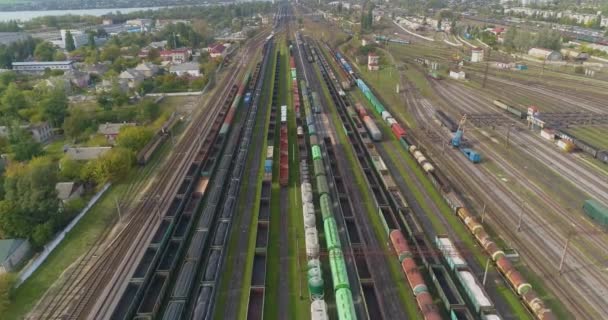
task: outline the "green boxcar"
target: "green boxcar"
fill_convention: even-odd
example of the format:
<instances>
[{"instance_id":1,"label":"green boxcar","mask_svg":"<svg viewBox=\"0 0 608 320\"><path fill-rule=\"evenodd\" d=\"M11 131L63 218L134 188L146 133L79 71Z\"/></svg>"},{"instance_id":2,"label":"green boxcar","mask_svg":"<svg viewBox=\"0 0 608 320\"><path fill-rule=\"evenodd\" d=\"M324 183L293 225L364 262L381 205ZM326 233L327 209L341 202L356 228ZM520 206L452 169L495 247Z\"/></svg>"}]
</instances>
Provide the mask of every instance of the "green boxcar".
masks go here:
<instances>
[{"instance_id":1,"label":"green boxcar","mask_svg":"<svg viewBox=\"0 0 608 320\"><path fill-rule=\"evenodd\" d=\"M513 114L519 118L522 119L526 118L526 113L523 112L513 107L509 106L507 107L507 111Z\"/></svg>"},{"instance_id":2,"label":"green boxcar","mask_svg":"<svg viewBox=\"0 0 608 320\"><path fill-rule=\"evenodd\" d=\"M325 169L324 164L322 159L316 159L312 161L314 162L313 163L315 176L321 175L325 175Z\"/></svg>"},{"instance_id":3,"label":"green boxcar","mask_svg":"<svg viewBox=\"0 0 608 320\"><path fill-rule=\"evenodd\" d=\"M608 227L608 208L597 201L592 199L584 201L583 209L588 216L597 223L605 228Z\"/></svg>"},{"instance_id":4,"label":"green boxcar","mask_svg":"<svg viewBox=\"0 0 608 320\"><path fill-rule=\"evenodd\" d=\"M333 218L333 205L330 196L327 194L322 194L319 199L321 210L323 220L330 218Z\"/></svg>"},{"instance_id":5,"label":"green boxcar","mask_svg":"<svg viewBox=\"0 0 608 320\"><path fill-rule=\"evenodd\" d=\"M330 250L335 249L341 249L341 244L338 232L337 225L333 217L330 217L324 220L324 229L327 248ZM330 256L331 259L331 253ZM333 268L332 271L333 274Z\"/></svg>"},{"instance_id":6,"label":"green boxcar","mask_svg":"<svg viewBox=\"0 0 608 320\"><path fill-rule=\"evenodd\" d=\"M317 190L319 195L326 194L330 195L329 194L329 188L326 176L320 175L319 177L318 175L316 179L317 183Z\"/></svg>"},{"instance_id":7,"label":"green boxcar","mask_svg":"<svg viewBox=\"0 0 608 320\"><path fill-rule=\"evenodd\" d=\"M406 140L402 137L399 140L399 141L403 147L407 150L409 150L409 146L410 147Z\"/></svg>"},{"instance_id":8,"label":"green boxcar","mask_svg":"<svg viewBox=\"0 0 608 320\"><path fill-rule=\"evenodd\" d=\"M334 290L346 288L350 289L350 286L348 278L348 274L345 263L343 255L341 249L330 249L329 255L329 259L331 270Z\"/></svg>"},{"instance_id":9,"label":"green boxcar","mask_svg":"<svg viewBox=\"0 0 608 320\"><path fill-rule=\"evenodd\" d=\"M317 134L316 133L316 128L314 124L312 124L308 126L308 131L309 135Z\"/></svg>"},{"instance_id":10,"label":"green boxcar","mask_svg":"<svg viewBox=\"0 0 608 320\"><path fill-rule=\"evenodd\" d=\"M356 320L357 318L350 289L342 288L335 292L335 301L338 314L338 320Z\"/></svg>"},{"instance_id":11,"label":"green boxcar","mask_svg":"<svg viewBox=\"0 0 608 320\"><path fill-rule=\"evenodd\" d=\"M322 156L320 147L317 145L313 145L311 149L312 153L313 160L322 159Z\"/></svg>"}]
</instances>

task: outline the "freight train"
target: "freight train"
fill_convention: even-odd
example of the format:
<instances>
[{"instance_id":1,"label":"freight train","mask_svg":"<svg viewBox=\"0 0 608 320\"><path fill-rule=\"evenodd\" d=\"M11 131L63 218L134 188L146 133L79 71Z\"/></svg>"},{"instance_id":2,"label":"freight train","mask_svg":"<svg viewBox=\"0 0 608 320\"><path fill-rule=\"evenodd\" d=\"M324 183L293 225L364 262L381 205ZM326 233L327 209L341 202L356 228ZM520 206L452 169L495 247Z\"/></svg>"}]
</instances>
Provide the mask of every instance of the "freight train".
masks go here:
<instances>
[{"instance_id":1,"label":"freight train","mask_svg":"<svg viewBox=\"0 0 608 320\"><path fill-rule=\"evenodd\" d=\"M512 106L505 103L500 100L495 100L494 99L493 104L501 109L506 111L514 115L520 119L526 119L527 115L527 111L522 111L517 108Z\"/></svg>"},{"instance_id":2,"label":"freight train","mask_svg":"<svg viewBox=\"0 0 608 320\"><path fill-rule=\"evenodd\" d=\"M382 209L379 209L379 214L389 238L397 255L399 262L421 312L425 320L436 320L441 319L440 315L412 253L402 232L397 225L391 222L390 226L387 220L391 219L392 215L385 216ZM359 104L354 108L349 105L344 106L346 113L352 121L361 138L361 141L371 160L373 168L379 176L381 182L384 186L391 194L392 198L398 203L398 207L405 209L407 208L407 204L403 196L398 189L396 184L380 155L371 141L373 137L371 133L368 137L366 130L361 123L362 118L371 118L367 115L367 111ZM324 61L329 78L336 84L334 89L339 87L337 79ZM386 117L385 121L389 121L390 115L385 112ZM422 249L416 244L417 251L421 252ZM322 73L325 73L324 68L322 68ZM401 135L405 132L397 132Z\"/></svg>"},{"instance_id":3,"label":"freight train","mask_svg":"<svg viewBox=\"0 0 608 320\"><path fill-rule=\"evenodd\" d=\"M439 190L445 200L465 225L469 231L487 254L491 257L499 271L509 285L522 300L524 304L535 317L540 320L552 320L556 318L551 310L547 308L542 300L530 285L505 256L504 252L500 249L487 233L482 225L476 221L475 217L471 215L465 206L461 196L455 192L443 173L432 165L425 168L424 162L416 161L419 165L429 176L431 180ZM339 60L342 68L354 77L359 88L364 94L377 113L381 115L387 111L363 80L358 77L343 56L336 52L334 57ZM407 151L416 159L411 150L411 146L415 146L415 140L413 136L407 136L406 132L390 114L386 114L381 117L393 120L385 120L390 126L396 138ZM515 108L505 110L521 117ZM413 150L420 150L419 146ZM426 161L430 163L425 157Z\"/></svg>"},{"instance_id":4,"label":"freight train","mask_svg":"<svg viewBox=\"0 0 608 320\"><path fill-rule=\"evenodd\" d=\"M301 81L301 90L303 94L304 110L306 117L308 136L313 165L313 171L318 197L318 201L323 221L324 233L329 256L330 268L338 315L338 319L342 320L351 319L357 319L356 315L351 289L339 235L337 224L333 212L333 201L329 191L328 179L326 175L324 161L319 138L316 133L312 108L308 97L304 94L308 91L304 81Z\"/></svg>"}]
</instances>

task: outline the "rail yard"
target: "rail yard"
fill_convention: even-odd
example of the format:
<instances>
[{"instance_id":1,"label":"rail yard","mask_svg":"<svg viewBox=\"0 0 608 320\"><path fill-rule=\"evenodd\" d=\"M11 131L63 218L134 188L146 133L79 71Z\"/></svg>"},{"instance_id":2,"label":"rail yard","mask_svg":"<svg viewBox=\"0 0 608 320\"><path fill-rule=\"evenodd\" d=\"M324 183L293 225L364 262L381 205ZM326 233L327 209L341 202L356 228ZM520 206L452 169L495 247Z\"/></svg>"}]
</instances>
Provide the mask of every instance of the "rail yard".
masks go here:
<instances>
[{"instance_id":1,"label":"rail yard","mask_svg":"<svg viewBox=\"0 0 608 320\"><path fill-rule=\"evenodd\" d=\"M319 18L305 5L280 2L270 24L237 47L219 73L214 90L201 98L150 185L125 211L120 223L71 268L30 314L28 319L340 319L484 319L602 319L608 316L608 119L605 94L608 84L590 79L587 89L575 87L584 81L552 71L533 79L479 65L464 65L469 80L462 82L437 76L435 64L451 65L455 50L447 42L426 40L390 23L377 49L390 66L377 72L356 61L361 39L344 34L339 25ZM157 146L168 139L178 119L171 117L136 158L141 167L147 165ZM319 30L336 30L331 36ZM497 52L494 58L509 59Z\"/></svg>"}]
</instances>

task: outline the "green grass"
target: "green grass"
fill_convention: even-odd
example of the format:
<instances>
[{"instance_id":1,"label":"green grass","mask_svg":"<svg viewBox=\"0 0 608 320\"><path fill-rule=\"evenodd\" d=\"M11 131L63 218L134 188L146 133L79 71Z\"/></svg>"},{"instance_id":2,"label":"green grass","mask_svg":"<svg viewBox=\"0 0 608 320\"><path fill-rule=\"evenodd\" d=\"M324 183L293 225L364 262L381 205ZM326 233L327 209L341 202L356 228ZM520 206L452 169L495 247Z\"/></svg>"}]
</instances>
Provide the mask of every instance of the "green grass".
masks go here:
<instances>
[{"instance_id":1,"label":"green grass","mask_svg":"<svg viewBox=\"0 0 608 320\"><path fill-rule=\"evenodd\" d=\"M608 150L608 126L586 126L582 127L577 127L566 130L578 138L588 143L601 150Z\"/></svg>"},{"instance_id":2,"label":"green grass","mask_svg":"<svg viewBox=\"0 0 608 320\"><path fill-rule=\"evenodd\" d=\"M256 178L258 182L253 190L246 187L249 186L249 177L246 173L253 169L253 165L254 153L250 152L247 157L242 184L245 188L240 191L240 195L238 203L237 216L234 225L238 226L243 213L251 212L252 218L249 227L248 251L242 272L243 272L242 284L237 313L241 319L246 317L251 283L252 269L255 250L255 244L257 233L257 228L258 216L261 194L261 183L263 175L263 162L260 163L258 174ZM229 263L222 273L220 283L220 290L218 296L216 311L214 315L214 319L224 319L226 307L225 307L230 279L234 272L234 263ZM229 241L227 255L227 261L231 261L234 257L235 251L238 245L239 238L237 233L233 233ZM267 114L261 113L258 108L254 131L262 130L266 131ZM244 208L247 204L245 199L252 191L255 195L253 208ZM263 90L267 90L267 82L263 80L265 84ZM266 146L264 137L263 141L264 151ZM239 107L243 109L242 102ZM268 79L268 72L265 77ZM251 60L256 62L256 59Z\"/></svg>"},{"instance_id":3,"label":"green grass","mask_svg":"<svg viewBox=\"0 0 608 320\"><path fill-rule=\"evenodd\" d=\"M290 175L289 194L289 216L288 220L289 224L288 231L289 236L290 273L289 278L292 285L290 295L291 307L290 310L290 319L302 318L306 319L310 318L310 303L308 298L307 275L306 269L307 260L305 252L305 234L303 222L299 166L299 150L297 144L297 129L293 99L292 80L289 71L289 52L287 46L281 46L283 66L286 71L281 73L288 75L283 83L288 92L287 97L288 112L289 160Z\"/></svg>"},{"instance_id":4,"label":"green grass","mask_svg":"<svg viewBox=\"0 0 608 320\"><path fill-rule=\"evenodd\" d=\"M279 170L279 145L280 107L282 93L280 83L279 85L279 94L277 103L276 130L274 143L273 168L273 178L271 192L269 227L269 239L267 253L267 260L266 283L264 310L264 319L279 319L278 309L278 305L272 301L278 301L279 274L280 260L279 248L281 227L280 229L280 186L278 182ZM273 61L271 70L272 78L270 87L273 88L275 80L274 73L276 69L276 53L281 51L275 49L272 57ZM277 47L282 41L279 36L276 40ZM272 91L269 96L273 95Z\"/></svg>"},{"instance_id":5,"label":"green grass","mask_svg":"<svg viewBox=\"0 0 608 320\"><path fill-rule=\"evenodd\" d=\"M378 239L379 243L386 243L387 237L386 232L375 207L375 203L372 198L370 193L367 192L367 183L359 166L358 161L355 157L354 152L351 148L344 148L347 159L352 169L349 173L354 175L355 181L359 190L369 218L372 223L376 238ZM419 318L416 302L410 292L410 289L397 260L395 258L393 263L389 263L389 269L397 287L402 302L405 307L408 318L415 319ZM341 119L339 117L335 106L332 102L327 86L323 86L323 93L329 104L328 108L330 111L331 121L336 124L336 127L340 128ZM344 146L350 145L348 138L343 130L336 130L339 143ZM388 247L384 247L384 254L389 255L394 255ZM317 74L317 78L321 80L321 76L317 66L315 64L315 70Z\"/></svg>"},{"instance_id":6,"label":"green grass","mask_svg":"<svg viewBox=\"0 0 608 320\"><path fill-rule=\"evenodd\" d=\"M479 265L484 266L488 257L480 251L473 238L465 227L444 201L439 192L432 184L423 171L419 167L416 162L400 144L391 132L388 126L369 105L368 101L362 97L361 93L357 92L353 95L357 96L359 101L367 107L369 114L376 118L376 122L383 132L385 149L391 161L395 163L400 175L404 180L417 201L430 221L435 231L439 234L443 234L447 233L447 228L439 218L433 214L430 205L426 200L423 193L406 170L413 172L416 178L422 185L426 193L432 200L457 236L466 246L469 252L472 252L475 259ZM499 293L503 296L514 312L521 319L528 318L527 312L516 296L504 284L497 285ZM397 108L396 114L403 116L403 111L399 108ZM395 108L389 109L395 114ZM406 166L401 165L404 159ZM426 84L426 80L423 77L422 79ZM389 141L385 141L388 136Z\"/></svg>"},{"instance_id":7,"label":"green grass","mask_svg":"<svg viewBox=\"0 0 608 320\"><path fill-rule=\"evenodd\" d=\"M154 161L159 162L158 155L145 167L138 167L124 182L115 184L110 188L64 239L62 243L53 251L39 269L15 291L15 296L7 310L2 316L2 320L22 319L35 305L44 294L66 270L92 247L103 233L105 229L110 228L117 218L115 199L120 198L125 194L135 185L144 186L152 177L149 173L149 166L154 166Z\"/></svg>"}]
</instances>

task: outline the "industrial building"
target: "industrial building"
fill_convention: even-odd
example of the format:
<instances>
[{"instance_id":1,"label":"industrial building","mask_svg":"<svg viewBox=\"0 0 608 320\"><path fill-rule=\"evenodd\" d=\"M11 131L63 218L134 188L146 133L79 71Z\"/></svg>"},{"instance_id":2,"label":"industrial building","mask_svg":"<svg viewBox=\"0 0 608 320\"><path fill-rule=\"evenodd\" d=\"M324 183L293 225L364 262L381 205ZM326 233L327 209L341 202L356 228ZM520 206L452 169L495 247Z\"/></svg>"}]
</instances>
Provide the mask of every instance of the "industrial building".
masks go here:
<instances>
[{"instance_id":1,"label":"industrial building","mask_svg":"<svg viewBox=\"0 0 608 320\"><path fill-rule=\"evenodd\" d=\"M45 69L56 70L62 70L66 71L74 69L74 61L33 61L31 62L13 62L12 65L14 71L20 73L44 73Z\"/></svg>"}]
</instances>

